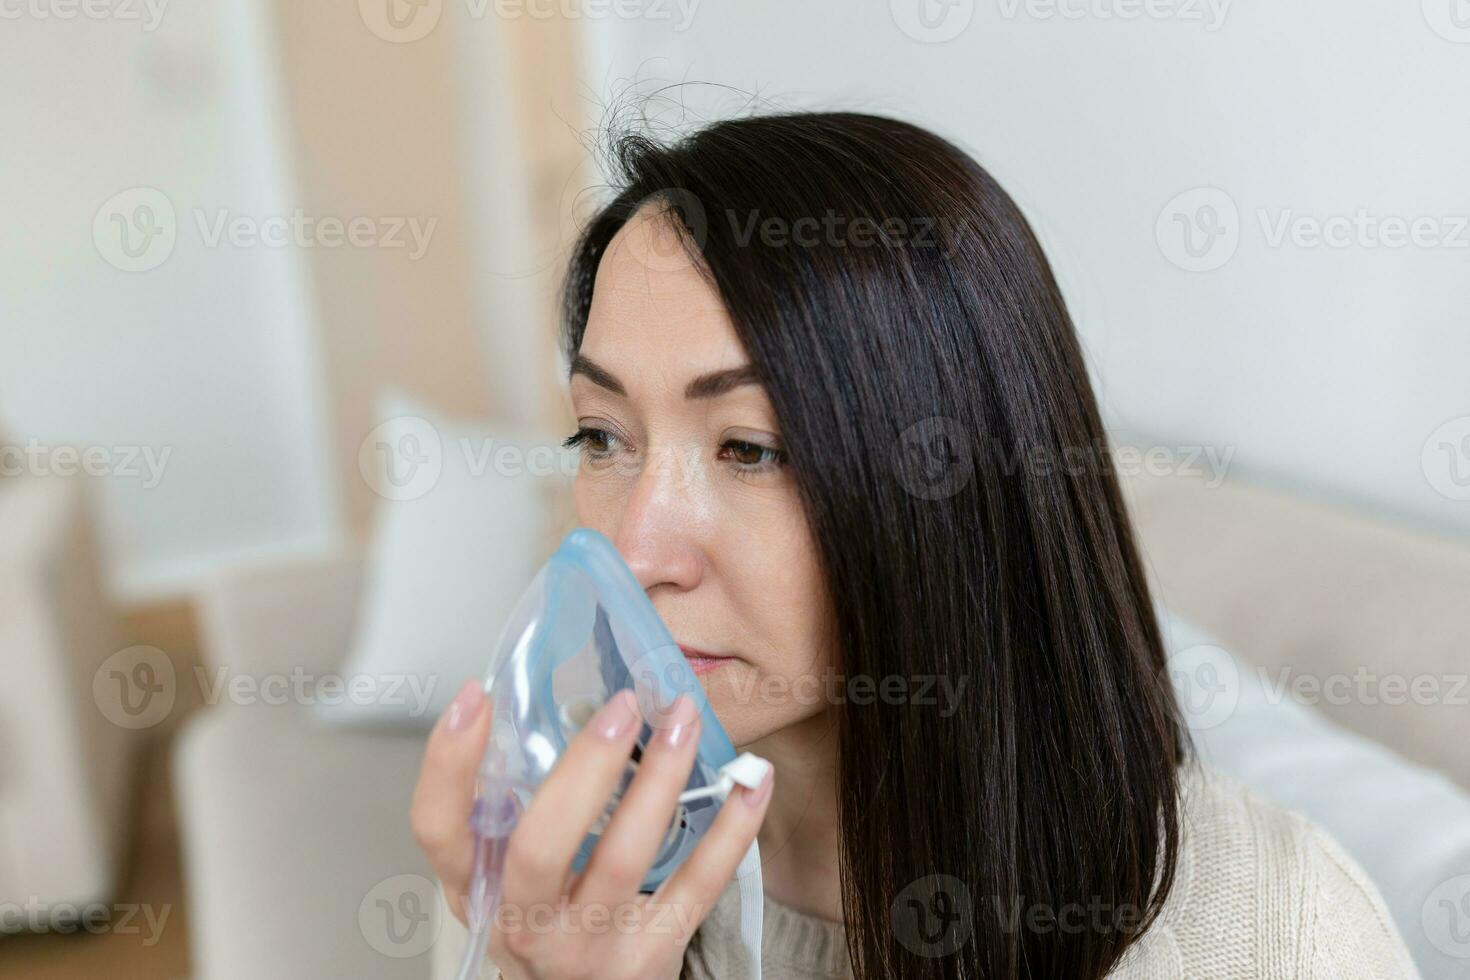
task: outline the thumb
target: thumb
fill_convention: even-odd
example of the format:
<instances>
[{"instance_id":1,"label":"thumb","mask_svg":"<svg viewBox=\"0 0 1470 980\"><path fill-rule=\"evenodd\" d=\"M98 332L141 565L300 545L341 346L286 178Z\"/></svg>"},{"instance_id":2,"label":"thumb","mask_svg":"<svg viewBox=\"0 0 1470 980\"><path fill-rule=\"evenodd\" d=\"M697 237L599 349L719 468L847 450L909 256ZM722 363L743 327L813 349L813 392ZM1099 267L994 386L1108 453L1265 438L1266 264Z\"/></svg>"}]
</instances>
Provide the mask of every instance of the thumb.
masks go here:
<instances>
[{"instance_id":1,"label":"thumb","mask_svg":"<svg viewBox=\"0 0 1470 980\"><path fill-rule=\"evenodd\" d=\"M473 679L466 681L434 727L427 745L411 807L411 822L414 835L443 884L452 911L463 921L463 898L468 889L473 856L473 835L468 822L473 808L477 773L491 729L491 711L480 681Z\"/></svg>"}]
</instances>

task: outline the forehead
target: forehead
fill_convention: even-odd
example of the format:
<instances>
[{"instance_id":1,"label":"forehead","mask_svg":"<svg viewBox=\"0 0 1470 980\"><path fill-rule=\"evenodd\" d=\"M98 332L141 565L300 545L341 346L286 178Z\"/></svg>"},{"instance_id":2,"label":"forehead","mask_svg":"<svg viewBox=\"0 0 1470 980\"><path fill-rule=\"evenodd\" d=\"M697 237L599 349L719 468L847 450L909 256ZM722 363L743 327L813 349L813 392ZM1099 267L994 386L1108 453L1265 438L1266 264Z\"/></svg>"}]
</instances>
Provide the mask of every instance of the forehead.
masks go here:
<instances>
[{"instance_id":1,"label":"forehead","mask_svg":"<svg viewBox=\"0 0 1470 980\"><path fill-rule=\"evenodd\" d=\"M740 364L746 360L730 318L712 284L706 279L676 227L662 214L645 207L632 217L612 239L599 265L581 352L614 371L651 370L660 364L662 372L688 374Z\"/></svg>"}]
</instances>

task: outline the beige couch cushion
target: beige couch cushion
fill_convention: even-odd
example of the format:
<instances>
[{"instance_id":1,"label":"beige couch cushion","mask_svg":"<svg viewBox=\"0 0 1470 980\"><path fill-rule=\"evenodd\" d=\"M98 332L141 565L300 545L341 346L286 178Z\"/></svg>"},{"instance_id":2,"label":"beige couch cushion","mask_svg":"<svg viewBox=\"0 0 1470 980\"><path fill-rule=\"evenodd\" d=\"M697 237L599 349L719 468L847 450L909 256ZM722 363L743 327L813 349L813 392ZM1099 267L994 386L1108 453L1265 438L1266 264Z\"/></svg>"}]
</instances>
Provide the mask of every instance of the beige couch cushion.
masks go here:
<instances>
[{"instance_id":1,"label":"beige couch cushion","mask_svg":"<svg viewBox=\"0 0 1470 980\"><path fill-rule=\"evenodd\" d=\"M5 669L0 695L0 903L86 903L111 900L121 869L121 847L127 836L130 781L142 733L120 726L93 689L106 660L123 647L117 622L104 596L85 501L86 481L80 478L13 476L0 481L0 653Z\"/></svg>"},{"instance_id":2,"label":"beige couch cushion","mask_svg":"<svg viewBox=\"0 0 1470 980\"><path fill-rule=\"evenodd\" d=\"M261 980L268 977L359 977L377 980L425 980L440 925L434 882L409 829L408 810L423 746L422 737L327 730L311 725L305 710L231 706L196 714L181 737L176 762L178 795L191 895L190 922L197 977L209 980Z\"/></svg>"},{"instance_id":3,"label":"beige couch cushion","mask_svg":"<svg viewBox=\"0 0 1470 980\"><path fill-rule=\"evenodd\" d=\"M1217 636L1260 670L1269 690L1311 704L1349 729L1367 735L1415 761L1449 774L1461 787L1470 788L1470 684L1470 546L1374 521L1338 506L1228 481L1214 489L1198 478L1132 477L1128 490L1146 564L1154 578L1157 598Z\"/></svg>"}]
</instances>

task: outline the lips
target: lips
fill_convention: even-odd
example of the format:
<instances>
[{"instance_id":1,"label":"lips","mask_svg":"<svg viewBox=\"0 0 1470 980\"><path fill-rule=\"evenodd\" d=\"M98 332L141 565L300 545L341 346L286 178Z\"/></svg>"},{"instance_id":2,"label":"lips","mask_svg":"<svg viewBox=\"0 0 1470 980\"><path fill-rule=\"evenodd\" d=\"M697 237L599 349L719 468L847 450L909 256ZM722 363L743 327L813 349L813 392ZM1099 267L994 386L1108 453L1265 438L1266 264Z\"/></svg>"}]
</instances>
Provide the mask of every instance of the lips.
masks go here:
<instances>
[{"instance_id":1,"label":"lips","mask_svg":"<svg viewBox=\"0 0 1470 980\"><path fill-rule=\"evenodd\" d=\"M680 644L680 648L692 670L697 676L702 675L718 668L730 662L734 658L727 656L713 654Z\"/></svg>"}]
</instances>

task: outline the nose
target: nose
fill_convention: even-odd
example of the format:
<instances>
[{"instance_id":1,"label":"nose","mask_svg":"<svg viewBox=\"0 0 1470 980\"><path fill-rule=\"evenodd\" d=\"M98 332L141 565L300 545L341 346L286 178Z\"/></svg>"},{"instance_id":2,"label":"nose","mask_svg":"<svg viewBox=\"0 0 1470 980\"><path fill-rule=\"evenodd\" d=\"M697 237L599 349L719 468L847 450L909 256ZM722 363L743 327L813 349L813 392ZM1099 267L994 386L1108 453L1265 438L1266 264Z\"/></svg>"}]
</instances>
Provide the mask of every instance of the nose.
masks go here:
<instances>
[{"instance_id":1,"label":"nose","mask_svg":"<svg viewBox=\"0 0 1470 980\"><path fill-rule=\"evenodd\" d=\"M695 482L677 466L655 460L639 472L625 501L614 539L615 545L645 591L653 596L655 589L668 588L686 592L698 585L704 573L706 556L702 543L702 530L707 522Z\"/></svg>"}]
</instances>

